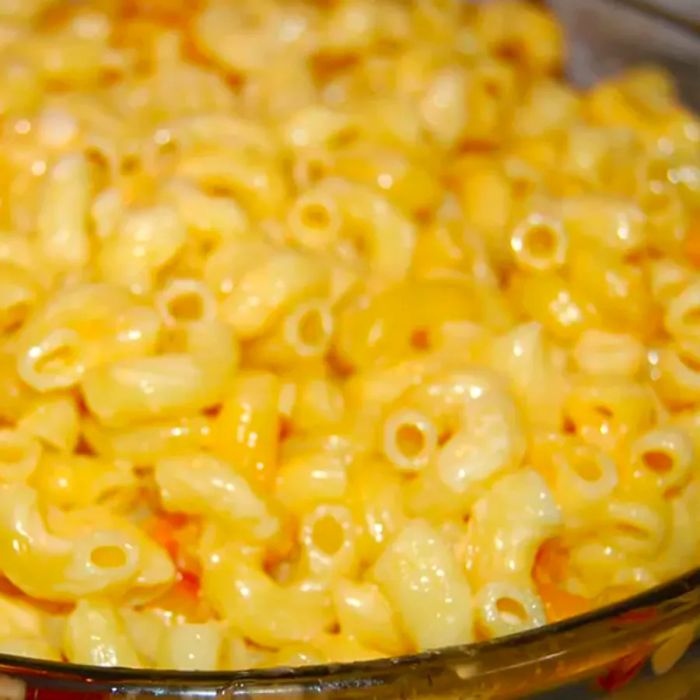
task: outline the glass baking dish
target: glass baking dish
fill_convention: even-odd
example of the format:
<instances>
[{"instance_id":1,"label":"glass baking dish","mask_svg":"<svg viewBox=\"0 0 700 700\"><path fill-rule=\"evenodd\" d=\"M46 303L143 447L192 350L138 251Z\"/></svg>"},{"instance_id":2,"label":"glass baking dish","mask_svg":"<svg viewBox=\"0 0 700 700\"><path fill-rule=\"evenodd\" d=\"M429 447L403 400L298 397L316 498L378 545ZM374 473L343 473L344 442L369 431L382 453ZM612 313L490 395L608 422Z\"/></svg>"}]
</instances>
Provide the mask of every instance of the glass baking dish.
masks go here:
<instances>
[{"instance_id":1,"label":"glass baking dish","mask_svg":"<svg viewBox=\"0 0 700 700\"><path fill-rule=\"evenodd\" d=\"M106 696L181 698L272 698L284 700L312 697L339 700L458 698L465 699L548 698L552 700L584 700L604 696L642 700L662 696L667 700L690 700L700 697L700 620L700 568L634 598L558 624L485 643L442 649L418 655L360 663L259 671L203 673L107 669L35 661L0 655L0 700L67 700L72 697L93 700ZM550 4L566 26L571 46L569 70L572 81L584 86L625 67L646 63L662 64L676 76L683 100L700 110L700 3L695 0L550 0Z\"/></svg>"},{"instance_id":2,"label":"glass baking dish","mask_svg":"<svg viewBox=\"0 0 700 700\"><path fill-rule=\"evenodd\" d=\"M165 672L87 667L0 656L0 699L5 700L95 700L107 696L178 698L274 698L278 700L298 700L305 697L338 700L440 699L489 700L516 698L547 698L551 700L587 700L620 690L620 698L640 699L662 696L668 700L693 700L700 696L700 655L693 643L700 625L700 569L646 593L575 619L489 642L437 650L416 655L360 663L224 673Z\"/></svg>"}]
</instances>

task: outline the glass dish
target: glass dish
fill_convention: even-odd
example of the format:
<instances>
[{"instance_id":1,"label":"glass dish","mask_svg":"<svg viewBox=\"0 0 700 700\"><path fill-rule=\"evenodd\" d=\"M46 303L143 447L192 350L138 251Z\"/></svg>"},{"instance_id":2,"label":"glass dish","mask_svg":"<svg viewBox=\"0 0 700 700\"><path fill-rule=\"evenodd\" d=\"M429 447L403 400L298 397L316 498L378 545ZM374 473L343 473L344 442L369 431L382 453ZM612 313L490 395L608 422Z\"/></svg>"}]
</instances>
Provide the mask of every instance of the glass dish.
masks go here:
<instances>
[{"instance_id":1,"label":"glass dish","mask_svg":"<svg viewBox=\"0 0 700 700\"><path fill-rule=\"evenodd\" d=\"M0 700L68 700L73 697L91 700L107 696L179 698L269 698L295 700L306 696L333 700L442 699L548 698L552 700L586 700L610 693L619 700L663 697L667 700L692 700L700 697L700 604L700 569L633 598L558 624L490 642L371 662L290 669L221 673L192 673L95 668L30 660L0 655ZM652 62L666 66L676 76L684 101L700 110L700 4L695 0L551 0L550 4L567 27L571 48L570 75L581 86L630 65Z\"/></svg>"},{"instance_id":2,"label":"glass dish","mask_svg":"<svg viewBox=\"0 0 700 700\"><path fill-rule=\"evenodd\" d=\"M655 698L661 692L669 700L694 700L700 692L700 657L691 646L700 625L700 569L664 585L623 602L565 622L484 643L448 648L411 656L351 664L224 673L165 672L85 667L0 656L0 699L5 700L66 700L73 698L92 700L112 695L169 698L273 698L277 700L299 700L307 697L334 700L436 700L440 699L489 700L532 697L568 700L585 700L626 686L626 697L641 699L640 692L649 684ZM642 671L658 677L651 682L642 675L635 684L627 685Z\"/></svg>"}]
</instances>

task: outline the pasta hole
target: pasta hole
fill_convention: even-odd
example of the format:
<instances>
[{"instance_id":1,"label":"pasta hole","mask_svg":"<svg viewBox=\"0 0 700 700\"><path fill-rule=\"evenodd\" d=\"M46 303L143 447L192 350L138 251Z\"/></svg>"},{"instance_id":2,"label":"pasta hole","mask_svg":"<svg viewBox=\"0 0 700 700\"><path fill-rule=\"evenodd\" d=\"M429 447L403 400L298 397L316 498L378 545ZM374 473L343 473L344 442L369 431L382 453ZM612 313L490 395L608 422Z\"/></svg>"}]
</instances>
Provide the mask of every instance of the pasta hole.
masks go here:
<instances>
[{"instance_id":1,"label":"pasta hole","mask_svg":"<svg viewBox=\"0 0 700 700\"><path fill-rule=\"evenodd\" d=\"M101 191L105 189L109 186L111 177L112 167L109 154L105 152L97 145L91 145L86 148L85 154L91 174L91 178L95 185L95 191Z\"/></svg>"},{"instance_id":2,"label":"pasta hole","mask_svg":"<svg viewBox=\"0 0 700 700\"><path fill-rule=\"evenodd\" d=\"M426 440L425 435L421 429L416 425L412 423L404 423L397 429L395 440L398 448L402 455L409 459L414 459L421 455L426 447Z\"/></svg>"},{"instance_id":3,"label":"pasta hole","mask_svg":"<svg viewBox=\"0 0 700 700\"><path fill-rule=\"evenodd\" d=\"M135 174L139 167L139 158L135 155L125 155L120 165L120 170L123 175L131 175Z\"/></svg>"},{"instance_id":4,"label":"pasta hole","mask_svg":"<svg viewBox=\"0 0 700 700\"><path fill-rule=\"evenodd\" d=\"M0 312L0 329L6 333L12 333L18 330L23 324L27 318L31 309L31 304L27 301L19 301L8 306Z\"/></svg>"},{"instance_id":5,"label":"pasta hole","mask_svg":"<svg viewBox=\"0 0 700 700\"><path fill-rule=\"evenodd\" d=\"M676 499L682 494L684 489L683 485L679 486L676 486L669 488L664 492L664 496L667 500L672 502Z\"/></svg>"},{"instance_id":6,"label":"pasta hole","mask_svg":"<svg viewBox=\"0 0 700 700\"><path fill-rule=\"evenodd\" d=\"M321 313L318 309L310 309L303 314L299 320L298 329L298 336L300 341L306 346L310 348L317 348L322 347L327 339L326 325L323 317Z\"/></svg>"},{"instance_id":7,"label":"pasta hole","mask_svg":"<svg viewBox=\"0 0 700 700\"><path fill-rule=\"evenodd\" d=\"M523 198L533 193L536 188L535 182L531 179L521 176L515 176L511 181L516 198Z\"/></svg>"},{"instance_id":8,"label":"pasta hole","mask_svg":"<svg viewBox=\"0 0 700 700\"><path fill-rule=\"evenodd\" d=\"M195 293L185 293L175 297L168 304L168 309L171 315L175 320L183 322L194 322L201 319L204 314L204 305L201 296Z\"/></svg>"},{"instance_id":9,"label":"pasta hole","mask_svg":"<svg viewBox=\"0 0 700 700\"><path fill-rule=\"evenodd\" d=\"M214 198L235 198L235 192L232 186L222 182L210 181L203 181L200 188L208 195Z\"/></svg>"},{"instance_id":10,"label":"pasta hole","mask_svg":"<svg viewBox=\"0 0 700 700\"><path fill-rule=\"evenodd\" d=\"M516 63L521 63L524 55L524 48L518 41L512 40L503 42L496 50L496 55L500 58L507 62Z\"/></svg>"},{"instance_id":11,"label":"pasta hole","mask_svg":"<svg viewBox=\"0 0 700 700\"><path fill-rule=\"evenodd\" d=\"M611 420L614 416L613 412L609 407L602 405L597 405L593 407L593 412L600 418L607 421Z\"/></svg>"},{"instance_id":12,"label":"pasta hole","mask_svg":"<svg viewBox=\"0 0 700 700\"><path fill-rule=\"evenodd\" d=\"M107 171L110 169L110 165L108 157L105 153L96 146L88 146L85 152L85 156L89 164L95 169L102 171Z\"/></svg>"},{"instance_id":13,"label":"pasta hole","mask_svg":"<svg viewBox=\"0 0 700 700\"><path fill-rule=\"evenodd\" d=\"M557 237L554 231L549 226L543 225L535 225L528 229L523 238L523 247L531 257L541 259L551 257L556 250L557 246Z\"/></svg>"},{"instance_id":14,"label":"pasta hole","mask_svg":"<svg viewBox=\"0 0 700 700\"><path fill-rule=\"evenodd\" d=\"M326 230L332 227L332 217L327 207L319 203L308 203L302 207L299 215L301 223L306 227L319 230Z\"/></svg>"},{"instance_id":15,"label":"pasta hole","mask_svg":"<svg viewBox=\"0 0 700 700\"><path fill-rule=\"evenodd\" d=\"M103 569L117 569L125 566L127 562L127 556L122 548L114 545L106 545L97 547L91 551L90 556L91 563L96 566Z\"/></svg>"},{"instance_id":16,"label":"pasta hole","mask_svg":"<svg viewBox=\"0 0 700 700\"><path fill-rule=\"evenodd\" d=\"M455 431L453 428L448 428L443 430L438 434L437 445L440 447L444 446L453 436Z\"/></svg>"},{"instance_id":17,"label":"pasta hole","mask_svg":"<svg viewBox=\"0 0 700 700\"><path fill-rule=\"evenodd\" d=\"M96 500L100 504L107 504L113 501L116 501L120 495L121 489L117 486L113 486L115 487L109 488L100 494Z\"/></svg>"},{"instance_id":18,"label":"pasta hole","mask_svg":"<svg viewBox=\"0 0 700 700\"><path fill-rule=\"evenodd\" d=\"M308 182L313 183L318 182L326 176L328 172L328 168L326 163L319 159L310 159L306 164L305 174Z\"/></svg>"},{"instance_id":19,"label":"pasta hole","mask_svg":"<svg viewBox=\"0 0 700 700\"><path fill-rule=\"evenodd\" d=\"M345 539L345 534L342 526L337 519L329 515L320 518L314 523L312 531L312 540L315 546L323 553L328 556L334 556L341 548Z\"/></svg>"},{"instance_id":20,"label":"pasta hole","mask_svg":"<svg viewBox=\"0 0 700 700\"><path fill-rule=\"evenodd\" d=\"M496 608L503 621L512 626L520 626L524 624L528 621L528 616L526 610L521 602L509 597L500 597L496 604Z\"/></svg>"},{"instance_id":21,"label":"pasta hole","mask_svg":"<svg viewBox=\"0 0 700 700\"><path fill-rule=\"evenodd\" d=\"M77 349L69 345L60 345L42 354L36 361L34 365L35 372L39 374L60 374L67 372L73 371L78 361L78 356Z\"/></svg>"},{"instance_id":22,"label":"pasta hole","mask_svg":"<svg viewBox=\"0 0 700 700\"><path fill-rule=\"evenodd\" d=\"M615 529L618 534L640 542L649 540L649 532L642 527L631 522L623 522L625 521L616 523Z\"/></svg>"},{"instance_id":23,"label":"pasta hole","mask_svg":"<svg viewBox=\"0 0 700 700\"><path fill-rule=\"evenodd\" d=\"M343 129L342 129L330 139L330 144L335 148L339 149L347 147L357 141L360 135L360 131L353 126L349 126Z\"/></svg>"},{"instance_id":24,"label":"pasta hole","mask_svg":"<svg viewBox=\"0 0 700 700\"><path fill-rule=\"evenodd\" d=\"M92 456L96 456L96 452L87 440L82 436L81 436L75 449L75 454L79 455ZM87 413L87 409L82 407L82 411L85 415Z\"/></svg>"},{"instance_id":25,"label":"pasta hole","mask_svg":"<svg viewBox=\"0 0 700 700\"><path fill-rule=\"evenodd\" d=\"M649 450L642 455L642 460L645 466L654 473L662 475L667 474L672 471L674 465L674 461L671 455L661 450Z\"/></svg>"},{"instance_id":26,"label":"pasta hole","mask_svg":"<svg viewBox=\"0 0 700 700\"><path fill-rule=\"evenodd\" d=\"M501 97L502 93L502 85L497 80L492 78L490 79L486 78L482 83L483 92L490 97L497 99Z\"/></svg>"},{"instance_id":27,"label":"pasta hole","mask_svg":"<svg viewBox=\"0 0 700 700\"><path fill-rule=\"evenodd\" d=\"M597 482L602 478L603 474L600 466L596 460L592 459L581 458L574 460L572 466L576 474L585 481L592 482Z\"/></svg>"},{"instance_id":28,"label":"pasta hole","mask_svg":"<svg viewBox=\"0 0 700 700\"><path fill-rule=\"evenodd\" d=\"M634 251L628 253L623 256L623 262L629 265L639 267L648 259L660 259L662 256L656 254L654 250L646 249L648 250Z\"/></svg>"},{"instance_id":29,"label":"pasta hole","mask_svg":"<svg viewBox=\"0 0 700 700\"><path fill-rule=\"evenodd\" d=\"M352 241L352 248L358 257L364 257L369 256L371 252L370 247L366 239L361 236L356 236Z\"/></svg>"},{"instance_id":30,"label":"pasta hole","mask_svg":"<svg viewBox=\"0 0 700 700\"><path fill-rule=\"evenodd\" d=\"M427 351L431 349L431 340L429 331L424 328L418 328L412 333L410 341L413 348L422 351Z\"/></svg>"},{"instance_id":31,"label":"pasta hole","mask_svg":"<svg viewBox=\"0 0 700 700\"><path fill-rule=\"evenodd\" d=\"M172 138L168 137L167 139L160 141L156 143L156 151L157 157L166 162L173 162L179 154L180 150L178 143Z\"/></svg>"}]
</instances>

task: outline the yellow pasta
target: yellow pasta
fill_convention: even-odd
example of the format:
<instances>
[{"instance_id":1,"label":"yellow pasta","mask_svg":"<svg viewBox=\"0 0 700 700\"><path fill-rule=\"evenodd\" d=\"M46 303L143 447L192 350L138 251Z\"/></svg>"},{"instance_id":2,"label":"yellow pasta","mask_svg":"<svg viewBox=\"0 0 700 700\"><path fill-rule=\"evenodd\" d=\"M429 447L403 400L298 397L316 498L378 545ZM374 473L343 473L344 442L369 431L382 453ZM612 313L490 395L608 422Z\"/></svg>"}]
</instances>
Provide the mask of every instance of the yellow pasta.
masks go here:
<instances>
[{"instance_id":1,"label":"yellow pasta","mask_svg":"<svg viewBox=\"0 0 700 700\"><path fill-rule=\"evenodd\" d=\"M612 197L594 196L580 196L566 199L562 206L564 220L567 232L578 242L594 245L599 244L608 250L618 254L632 254L643 250L647 242L645 229L646 219L644 213L638 205L632 202Z\"/></svg>"},{"instance_id":2,"label":"yellow pasta","mask_svg":"<svg viewBox=\"0 0 700 700\"><path fill-rule=\"evenodd\" d=\"M217 303L215 297L203 283L198 280L184 279L171 280L167 286L157 294L156 303L164 324L171 327L201 321L213 321L217 315Z\"/></svg>"},{"instance_id":3,"label":"yellow pasta","mask_svg":"<svg viewBox=\"0 0 700 700\"><path fill-rule=\"evenodd\" d=\"M599 382L585 376L576 379L569 392L565 406L565 412L572 429L587 442L597 445L614 454L615 448L626 438L633 438L652 426L658 415L658 405L653 394L648 386L638 381L611 377L604 382Z\"/></svg>"},{"instance_id":4,"label":"yellow pasta","mask_svg":"<svg viewBox=\"0 0 700 700\"><path fill-rule=\"evenodd\" d=\"M475 499L501 474L520 465L524 452L524 447L521 420L517 409L494 375L484 371L464 372L428 377L421 386L412 389L398 399L398 403L427 413L435 423L434 432L449 436L418 480L409 485L411 509L416 513L467 514ZM385 439L392 439L396 416L392 415L385 425Z\"/></svg>"},{"instance_id":5,"label":"yellow pasta","mask_svg":"<svg viewBox=\"0 0 700 700\"><path fill-rule=\"evenodd\" d=\"M101 459L85 455L71 455L46 452L41 458L30 480L45 499L61 508L69 509L80 508L87 508L96 502L107 503L112 499L113 506L117 507L120 501L126 508L136 498L138 491L138 483L134 471L129 462L124 461Z\"/></svg>"},{"instance_id":6,"label":"yellow pasta","mask_svg":"<svg viewBox=\"0 0 700 700\"><path fill-rule=\"evenodd\" d=\"M366 369L375 365L395 364L431 344L435 336L443 332L448 323L473 320L476 314L475 304L468 285L463 285L451 280L431 280L413 284L403 283L369 298L361 298L350 304L340 313L335 350L341 361L357 369ZM402 314L401 309L408 304L412 314Z\"/></svg>"},{"instance_id":7,"label":"yellow pasta","mask_svg":"<svg viewBox=\"0 0 700 700\"><path fill-rule=\"evenodd\" d=\"M22 482L30 478L36 469L42 454L42 448L39 442L31 436L15 430L5 429L0 431L0 480L5 483Z\"/></svg>"},{"instance_id":8,"label":"yellow pasta","mask_svg":"<svg viewBox=\"0 0 700 700\"><path fill-rule=\"evenodd\" d=\"M0 527L2 531L0 542L6 576L21 589L37 598L62 601L76 601L82 596L126 589L167 585L174 575L174 568L167 556L137 528L115 516L110 519L104 518L106 528L99 530L87 531L79 513L75 517L76 522L66 521L69 528L65 534L51 532L41 513L37 490L23 484L11 484L0 487ZM39 567L44 575L38 579L33 572Z\"/></svg>"},{"instance_id":9,"label":"yellow pasta","mask_svg":"<svg viewBox=\"0 0 700 700\"><path fill-rule=\"evenodd\" d=\"M636 501L624 499L613 500L608 503L606 520L603 528L609 528L609 533L604 530L603 536L608 538L618 550L625 554L630 554L634 556L643 556L651 560L659 552L670 525L670 505L660 499L651 498L644 501Z\"/></svg>"},{"instance_id":10,"label":"yellow pasta","mask_svg":"<svg viewBox=\"0 0 700 700\"><path fill-rule=\"evenodd\" d=\"M383 461L359 460L348 469L348 478L346 499L349 507L352 511L359 530L357 547L362 562L373 562L393 539L406 522L406 513L402 506L402 482L398 473Z\"/></svg>"},{"instance_id":11,"label":"yellow pasta","mask_svg":"<svg viewBox=\"0 0 700 700\"><path fill-rule=\"evenodd\" d=\"M346 413L346 400L340 385L332 379L314 374L307 376L302 373L300 377L293 377L285 385L281 395L288 394L287 398L291 398L291 402L284 414L284 424L295 432L304 433L311 433L337 425L342 421Z\"/></svg>"},{"instance_id":12,"label":"yellow pasta","mask_svg":"<svg viewBox=\"0 0 700 700\"><path fill-rule=\"evenodd\" d=\"M566 343L576 339L583 332L598 325L598 313L594 305L576 289L572 288L570 282L555 272L544 272L536 276L513 276L512 298L521 308L526 315L542 324L549 333L560 341Z\"/></svg>"},{"instance_id":13,"label":"yellow pasta","mask_svg":"<svg viewBox=\"0 0 700 700\"><path fill-rule=\"evenodd\" d=\"M309 576L323 581L336 579L342 576L357 576L357 565L356 530L352 512L344 506L322 504L307 513L300 525L299 539L302 551L300 561L300 569Z\"/></svg>"},{"instance_id":14,"label":"yellow pasta","mask_svg":"<svg viewBox=\"0 0 700 700\"><path fill-rule=\"evenodd\" d=\"M28 271L8 261L0 264L0 331L7 333L16 330L25 322L34 309L40 297L40 288L36 281Z\"/></svg>"},{"instance_id":15,"label":"yellow pasta","mask_svg":"<svg viewBox=\"0 0 700 700\"><path fill-rule=\"evenodd\" d=\"M378 150L376 146L358 146L333 154L333 159L328 168L334 175L371 186L387 196L396 205L404 210L424 215L433 211L441 202L442 193L430 163L425 162L424 158L411 157L397 149L388 149Z\"/></svg>"},{"instance_id":16,"label":"yellow pasta","mask_svg":"<svg viewBox=\"0 0 700 700\"><path fill-rule=\"evenodd\" d=\"M319 295L326 291L328 283L327 273L320 260L305 256L290 250L271 255L258 266L254 267L241 276L239 283L221 304L221 315L240 337L247 339L258 337L272 326L282 313L297 303Z\"/></svg>"},{"instance_id":17,"label":"yellow pasta","mask_svg":"<svg viewBox=\"0 0 700 700\"><path fill-rule=\"evenodd\" d=\"M394 414L386 421L384 439L384 452L389 461L402 471L417 472L427 465L433 457L437 447L438 437L437 430L428 417L415 411L406 410Z\"/></svg>"},{"instance_id":18,"label":"yellow pasta","mask_svg":"<svg viewBox=\"0 0 700 700\"><path fill-rule=\"evenodd\" d=\"M679 103L669 76L654 67L623 72L584 91L563 80L564 32L543 3L509 0L470 3L457 0L177 0L0 1L0 580L0 653L95 665L216 671L347 662L413 653L518 633L620 600L700 566L700 121Z\"/></svg>"},{"instance_id":19,"label":"yellow pasta","mask_svg":"<svg viewBox=\"0 0 700 700\"><path fill-rule=\"evenodd\" d=\"M175 180L166 183L163 195L164 200L176 208L182 220L189 230L195 231L206 245L249 236L250 224L245 214L237 203L229 198L209 194L186 182Z\"/></svg>"},{"instance_id":20,"label":"yellow pasta","mask_svg":"<svg viewBox=\"0 0 700 700\"><path fill-rule=\"evenodd\" d=\"M230 461L248 478L269 482L275 472L277 451L277 436L279 429L279 380L274 374L262 372L241 373L235 379L215 421L212 430L212 446L215 453Z\"/></svg>"},{"instance_id":21,"label":"yellow pasta","mask_svg":"<svg viewBox=\"0 0 700 700\"><path fill-rule=\"evenodd\" d=\"M66 626L64 645L67 657L73 662L101 666L126 666L137 667L141 665L137 654L116 611L107 603L95 601L96 602L81 601L70 616Z\"/></svg>"},{"instance_id":22,"label":"yellow pasta","mask_svg":"<svg viewBox=\"0 0 700 700\"><path fill-rule=\"evenodd\" d=\"M475 596L475 603L477 618L477 625L485 636L491 638L519 632L536 627L542 626L546 621L546 616L541 602L534 592L510 583L493 582L482 587Z\"/></svg>"},{"instance_id":23,"label":"yellow pasta","mask_svg":"<svg viewBox=\"0 0 700 700\"><path fill-rule=\"evenodd\" d=\"M419 648L429 649L445 645L465 643L473 639L472 617L473 613L471 591L465 576L438 533L426 522L418 520L405 526L376 562L373 576L394 606L413 645Z\"/></svg>"},{"instance_id":24,"label":"yellow pasta","mask_svg":"<svg viewBox=\"0 0 700 700\"><path fill-rule=\"evenodd\" d=\"M103 424L118 426L149 419L176 415L190 407L200 410L217 404L222 399L223 387L217 385L215 377L209 376L207 369L192 356L184 354L171 354L154 357L147 357L106 365L89 371L82 384L83 394L90 409Z\"/></svg>"},{"instance_id":25,"label":"yellow pasta","mask_svg":"<svg viewBox=\"0 0 700 700\"><path fill-rule=\"evenodd\" d=\"M561 60L562 36L559 28L549 15L524 3L509 1L485 6L479 14L478 19L477 30L487 44L494 47L509 48L517 53L518 57L534 72L555 70Z\"/></svg>"},{"instance_id":26,"label":"yellow pasta","mask_svg":"<svg viewBox=\"0 0 700 700\"><path fill-rule=\"evenodd\" d=\"M516 326L511 331L495 338L484 350L484 358L493 369L503 374L509 382L512 391L523 410L527 421L532 425L557 427L561 425L564 403L568 387L568 379L564 370L564 357L546 336L543 327L537 323L529 323Z\"/></svg>"},{"instance_id":27,"label":"yellow pasta","mask_svg":"<svg viewBox=\"0 0 700 700\"><path fill-rule=\"evenodd\" d=\"M282 370L311 364L315 361L322 360L328 354L333 336L335 323L330 306L325 300L309 299L298 304L288 312L280 322L278 328L268 335L258 339L249 349L256 362L274 369Z\"/></svg>"},{"instance_id":28,"label":"yellow pasta","mask_svg":"<svg viewBox=\"0 0 700 700\"><path fill-rule=\"evenodd\" d=\"M50 646L44 639L32 637L25 638L13 637L14 638L0 639L0 647L1 653L16 656L21 656L58 662L62 660L62 656L55 647Z\"/></svg>"},{"instance_id":29,"label":"yellow pasta","mask_svg":"<svg viewBox=\"0 0 700 700\"><path fill-rule=\"evenodd\" d=\"M550 488L560 508L568 530L574 532L593 527L603 516L609 500L614 494L621 480L615 461L600 448L569 437L547 434L540 445L533 447L533 461Z\"/></svg>"},{"instance_id":30,"label":"yellow pasta","mask_svg":"<svg viewBox=\"0 0 700 700\"><path fill-rule=\"evenodd\" d=\"M127 292L107 284L76 284L68 287L55 294L19 331L17 341L17 370L24 381L39 392L50 392L75 386L87 370L104 362L106 358L113 360L138 357L152 353L157 343L161 322L152 308L133 303Z\"/></svg>"},{"instance_id":31,"label":"yellow pasta","mask_svg":"<svg viewBox=\"0 0 700 700\"><path fill-rule=\"evenodd\" d=\"M700 300L700 286L696 283L690 284L669 302L666 312L665 324L668 331L674 337L686 339L696 339L698 335L698 330L696 326Z\"/></svg>"},{"instance_id":32,"label":"yellow pasta","mask_svg":"<svg viewBox=\"0 0 700 700\"><path fill-rule=\"evenodd\" d=\"M211 418L200 415L190 415L155 421L137 425L118 428L105 427L94 419L82 422L83 436L91 449L101 456L109 458L119 458L138 465L152 465L156 457L179 456L197 451L210 443L212 424Z\"/></svg>"},{"instance_id":33,"label":"yellow pasta","mask_svg":"<svg viewBox=\"0 0 700 700\"><path fill-rule=\"evenodd\" d=\"M227 153L224 149L218 148L214 150L201 150L193 154L184 156L178 167L178 175L196 183L204 189L211 188L231 194L241 201L251 215L262 217L271 214L279 208L285 205L288 197L286 182L277 163L249 150L238 150L230 149Z\"/></svg>"},{"instance_id":34,"label":"yellow pasta","mask_svg":"<svg viewBox=\"0 0 700 700\"><path fill-rule=\"evenodd\" d=\"M230 552L221 554L204 573L203 584L205 592L218 612L230 620L239 632L259 645L275 647L312 639L332 625L333 619L329 598L325 592L303 583L283 586L272 579L263 571ZM279 611L280 615L261 616L257 612L259 608Z\"/></svg>"},{"instance_id":35,"label":"yellow pasta","mask_svg":"<svg viewBox=\"0 0 700 700\"><path fill-rule=\"evenodd\" d=\"M396 615L389 602L376 584L342 579L336 584L334 591L334 602L342 632L356 638L362 643L372 648L380 649L386 653L400 653L404 647Z\"/></svg>"},{"instance_id":36,"label":"yellow pasta","mask_svg":"<svg viewBox=\"0 0 700 700\"><path fill-rule=\"evenodd\" d=\"M149 293L153 288L157 271L172 260L183 247L186 237L186 229L181 219L173 207L160 206L140 211L131 211L124 218L117 232L103 241L98 256L98 262L103 279L113 284L123 286L137 294Z\"/></svg>"},{"instance_id":37,"label":"yellow pasta","mask_svg":"<svg viewBox=\"0 0 700 700\"><path fill-rule=\"evenodd\" d=\"M683 489L693 474L696 459L692 441L689 435L681 430L660 426L649 431L636 440L631 447L628 468L624 470L631 479L630 487L635 488L657 490L666 494L674 489Z\"/></svg>"},{"instance_id":38,"label":"yellow pasta","mask_svg":"<svg viewBox=\"0 0 700 700\"><path fill-rule=\"evenodd\" d=\"M186 623L174 626L164 633L157 655L158 666L165 669L180 668L186 670L214 670L218 669L223 639L223 630L221 624L213 623Z\"/></svg>"},{"instance_id":39,"label":"yellow pasta","mask_svg":"<svg viewBox=\"0 0 700 700\"><path fill-rule=\"evenodd\" d=\"M268 538L276 532L278 524L266 505L253 491L246 481L229 465L206 455L192 455L191 457L171 458L159 461L156 466L155 475L164 507L169 510L196 515L210 514L222 519L227 525L232 526L241 534L247 530L252 538Z\"/></svg>"},{"instance_id":40,"label":"yellow pasta","mask_svg":"<svg viewBox=\"0 0 700 700\"><path fill-rule=\"evenodd\" d=\"M550 220L537 214L533 214L515 228L510 242L517 265L527 271L537 271L556 270L562 267L566 261L568 242L561 222Z\"/></svg>"},{"instance_id":41,"label":"yellow pasta","mask_svg":"<svg viewBox=\"0 0 700 700\"><path fill-rule=\"evenodd\" d=\"M317 504L339 502L344 496L348 486L348 460L341 454L337 454L330 450L316 449L309 449L282 459L276 476L275 495L291 513L302 515Z\"/></svg>"},{"instance_id":42,"label":"yellow pasta","mask_svg":"<svg viewBox=\"0 0 700 700\"><path fill-rule=\"evenodd\" d=\"M554 536L560 531L562 518L560 510L545 482L533 471L524 469L516 473L502 477L485 496L474 505L472 519L469 526L469 549L468 564L472 582L481 585L495 581L528 582L538 548L546 540Z\"/></svg>"},{"instance_id":43,"label":"yellow pasta","mask_svg":"<svg viewBox=\"0 0 700 700\"><path fill-rule=\"evenodd\" d=\"M35 400L20 417L17 425L20 430L37 438L55 450L72 453L78 443L80 432L80 418L75 399L70 395L55 395L50 397Z\"/></svg>"},{"instance_id":44,"label":"yellow pasta","mask_svg":"<svg viewBox=\"0 0 700 700\"><path fill-rule=\"evenodd\" d=\"M41 201L37 235L39 248L47 260L58 267L70 269L83 267L88 261L90 254L90 244L87 226L87 219L91 185L87 161L83 155L74 155L65 157L55 164L49 174L44 195Z\"/></svg>"},{"instance_id":45,"label":"yellow pasta","mask_svg":"<svg viewBox=\"0 0 700 700\"><path fill-rule=\"evenodd\" d=\"M25 638L41 638L45 633L46 615L26 602L3 595L0 599L0 610L2 610L2 622L0 628L0 638L20 637Z\"/></svg>"},{"instance_id":46,"label":"yellow pasta","mask_svg":"<svg viewBox=\"0 0 700 700\"><path fill-rule=\"evenodd\" d=\"M626 334L608 332L592 329L582 333L573 352L574 359L581 371L587 374L598 376L615 375L634 377L642 370L645 361L644 352L644 344L634 336Z\"/></svg>"}]
</instances>

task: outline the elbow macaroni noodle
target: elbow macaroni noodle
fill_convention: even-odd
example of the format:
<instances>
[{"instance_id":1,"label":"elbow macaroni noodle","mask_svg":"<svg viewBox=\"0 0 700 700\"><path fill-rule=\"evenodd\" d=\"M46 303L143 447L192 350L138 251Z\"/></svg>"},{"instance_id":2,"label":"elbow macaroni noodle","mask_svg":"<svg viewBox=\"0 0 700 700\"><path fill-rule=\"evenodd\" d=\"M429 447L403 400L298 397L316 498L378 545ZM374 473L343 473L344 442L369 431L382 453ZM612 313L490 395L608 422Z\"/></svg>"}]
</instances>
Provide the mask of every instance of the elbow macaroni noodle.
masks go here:
<instances>
[{"instance_id":1,"label":"elbow macaroni noodle","mask_svg":"<svg viewBox=\"0 0 700 700\"><path fill-rule=\"evenodd\" d=\"M524 1L396 0L203 0L194 3L15 1L0 13L0 616L0 652L96 665L213 670L351 661L471 643L544 625L632 595L700 564L700 123L677 102L667 75L654 68L635 69L581 93L561 80L563 32L541 6Z\"/></svg>"}]
</instances>

